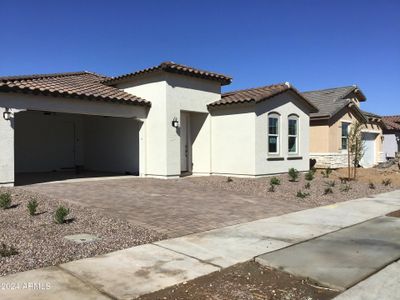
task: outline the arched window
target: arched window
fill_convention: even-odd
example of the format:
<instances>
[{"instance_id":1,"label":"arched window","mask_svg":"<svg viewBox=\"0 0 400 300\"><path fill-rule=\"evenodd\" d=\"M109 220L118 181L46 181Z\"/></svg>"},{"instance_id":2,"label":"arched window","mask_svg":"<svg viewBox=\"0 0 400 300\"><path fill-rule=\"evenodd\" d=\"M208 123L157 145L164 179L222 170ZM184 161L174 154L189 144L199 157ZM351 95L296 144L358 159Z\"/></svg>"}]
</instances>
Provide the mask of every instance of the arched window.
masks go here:
<instances>
[{"instance_id":1,"label":"arched window","mask_svg":"<svg viewBox=\"0 0 400 300\"><path fill-rule=\"evenodd\" d=\"M270 113L268 116L268 153L271 154L278 154L280 149L279 148L279 143L280 127L279 125L280 115L276 113Z\"/></svg>"},{"instance_id":2,"label":"arched window","mask_svg":"<svg viewBox=\"0 0 400 300\"><path fill-rule=\"evenodd\" d=\"M288 153L290 154L294 154L298 153L298 135L299 119L297 115L289 115L288 120Z\"/></svg>"}]
</instances>

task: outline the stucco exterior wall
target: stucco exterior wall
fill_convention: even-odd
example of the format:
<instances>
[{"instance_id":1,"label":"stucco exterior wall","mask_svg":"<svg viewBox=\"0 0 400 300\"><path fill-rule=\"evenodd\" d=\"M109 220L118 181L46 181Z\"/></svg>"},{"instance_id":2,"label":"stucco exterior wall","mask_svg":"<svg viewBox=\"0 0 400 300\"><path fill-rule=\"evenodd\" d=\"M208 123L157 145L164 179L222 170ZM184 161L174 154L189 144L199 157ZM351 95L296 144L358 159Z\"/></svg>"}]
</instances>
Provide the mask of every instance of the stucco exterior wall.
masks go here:
<instances>
[{"instance_id":1,"label":"stucco exterior wall","mask_svg":"<svg viewBox=\"0 0 400 300\"><path fill-rule=\"evenodd\" d=\"M14 184L14 130L13 128L14 124L14 120L4 120L3 115L4 110L5 112L5 107L0 107L0 135L1 139L0 148L0 185L10 186Z\"/></svg>"},{"instance_id":2,"label":"stucco exterior wall","mask_svg":"<svg viewBox=\"0 0 400 300\"><path fill-rule=\"evenodd\" d=\"M309 124L309 110L294 92L288 92L276 96L266 101L260 102L256 107L256 113L255 160L255 172L257 176L287 172L289 168L294 168L300 171L305 171L309 169L309 146L310 142L309 137L310 133ZM269 155L267 138L268 134L268 113L275 112L280 115L280 122L279 126L280 130L279 146L280 152L278 155ZM288 117L295 114L298 118L298 149L297 153L290 154L288 151ZM282 160L269 160L272 158L276 158L276 156Z\"/></svg>"},{"instance_id":3,"label":"stucco exterior wall","mask_svg":"<svg viewBox=\"0 0 400 300\"><path fill-rule=\"evenodd\" d=\"M210 118L207 117L204 122L199 122L201 116L194 113L208 114L207 104L220 99L220 85L218 82L175 74L170 73L160 72L161 73L148 74L132 79L125 83L116 86L125 90L125 91L146 99L152 102L152 106L146 118L146 169L144 175L149 176L172 177L179 177L181 172L180 139L180 131L173 127L171 123L174 118L180 119L180 115L181 111L190 112L191 120L191 125L197 126L202 125L202 128L197 128L199 135L192 145L192 160L194 173L210 173L210 142L211 138L210 131Z\"/></svg>"},{"instance_id":4,"label":"stucco exterior wall","mask_svg":"<svg viewBox=\"0 0 400 300\"><path fill-rule=\"evenodd\" d=\"M347 166L347 150L341 150L341 130L342 122L347 122L354 124L357 119L349 108L345 108L331 119L325 123L320 121L311 121L311 136L310 157L316 159L317 159L317 167L327 167L338 168ZM382 129L377 123L367 123L362 131L373 132L377 134L375 140L375 163L383 161L383 155L382 148L383 150L382 135Z\"/></svg>"},{"instance_id":5,"label":"stucco exterior wall","mask_svg":"<svg viewBox=\"0 0 400 300\"><path fill-rule=\"evenodd\" d=\"M256 172L255 161L256 146L255 139L256 128L255 117L255 105L235 105L230 107L211 111L212 119L212 137L211 141L212 147L212 173L218 175L232 175L255 176Z\"/></svg>"}]
</instances>

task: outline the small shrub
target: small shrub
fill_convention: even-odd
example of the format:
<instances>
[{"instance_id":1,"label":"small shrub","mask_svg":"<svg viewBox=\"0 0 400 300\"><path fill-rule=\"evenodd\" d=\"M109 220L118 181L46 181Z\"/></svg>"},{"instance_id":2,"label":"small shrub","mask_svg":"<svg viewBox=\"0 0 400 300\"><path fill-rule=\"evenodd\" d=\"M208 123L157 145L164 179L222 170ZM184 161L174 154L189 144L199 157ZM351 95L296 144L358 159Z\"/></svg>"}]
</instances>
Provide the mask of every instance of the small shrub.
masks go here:
<instances>
[{"instance_id":1,"label":"small shrub","mask_svg":"<svg viewBox=\"0 0 400 300\"><path fill-rule=\"evenodd\" d=\"M296 195L296 197L303 199L310 195L310 194L305 192L299 191L298 191Z\"/></svg>"},{"instance_id":2,"label":"small shrub","mask_svg":"<svg viewBox=\"0 0 400 300\"><path fill-rule=\"evenodd\" d=\"M326 187L324 190L324 194L323 192L324 195L333 194L333 191L331 187Z\"/></svg>"},{"instance_id":3,"label":"small shrub","mask_svg":"<svg viewBox=\"0 0 400 300\"><path fill-rule=\"evenodd\" d=\"M269 192L275 192L275 185L274 184L270 184L268 191Z\"/></svg>"},{"instance_id":4,"label":"small shrub","mask_svg":"<svg viewBox=\"0 0 400 300\"><path fill-rule=\"evenodd\" d=\"M326 181L325 184L327 187L335 187L335 183L336 185L335 181Z\"/></svg>"},{"instance_id":5,"label":"small shrub","mask_svg":"<svg viewBox=\"0 0 400 300\"><path fill-rule=\"evenodd\" d=\"M55 213L55 222L59 224L61 224L65 223L65 219L68 214L69 214L70 210L62 206L59 206Z\"/></svg>"},{"instance_id":6,"label":"small shrub","mask_svg":"<svg viewBox=\"0 0 400 300\"><path fill-rule=\"evenodd\" d=\"M298 170L294 168L290 168L288 172L289 180L289 181L294 182L296 182L298 180L299 176L299 172Z\"/></svg>"},{"instance_id":7,"label":"small shrub","mask_svg":"<svg viewBox=\"0 0 400 300\"><path fill-rule=\"evenodd\" d=\"M5 209L6 209L10 208L12 200L11 198L11 194L9 193L4 193L0 194L0 208Z\"/></svg>"},{"instance_id":8,"label":"small shrub","mask_svg":"<svg viewBox=\"0 0 400 300\"><path fill-rule=\"evenodd\" d=\"M382 180L382 184L385 186L389 186L392 182L390 178L386 178Z\"/></svg>"},{"instance_id":9,"label":"small shrub","mask_svg":"<svg viewBox=\"0 0 400 300\"><path fill-rule=\"evenodd\" d=\"M352 187L348 184L345 184L341 186L340 190L343 192L348 192L351 188Z\"/></svg>"},{"instance_id":10,"label":"small shrub","mask_svg":"<svg viewBox=\"0 0 400 300\"><path fill-rule=\"evenodd\" d=\"M0 257L7 257L18 254L17 250L13 247L12 246L8 246L4 243L1 243L0 252Z\"/></svg>"},{"instance_id":11,"label":"small shrub","mask_svg":"<svg viewBox=\"0 0 400 300\"><path fill-rule=\"evenodd\" d=\"M33 199L29 201L27 205L28 210L30 215L33 216L36 214L37 206L38 208L38 201L37 203L36 199Z\"/></svg>"},{"instance_id":12,"label":"small shrub","mask_svg":"<svg viewBox=\"0 0 400 300\"><path fill-rule=\"evenodd\" d=\"M272 177L270 180L270 185L279 185L281 184L280 179L276 177Z\"/></svg>"},{"instance_id":13,"label":"small shrub","mask_svg":"<svg viewBox=\"0 0 400 300\"><path fill-rule=\"evenodd\" d=\"M308 181L305 185L305 189L310 189L311 187L310 181L309 183Z\"/></svg>"},{"instance_id":14,"label":"small shrub","mask_svg":"<svg viewBox=\"0 0 400 300\"><path fill-rule=\"evenodd\" d=\"M308 181L312 181L314 178L315 171L311 170L309 170L305 175L305 179Z\"/></svg>"},{"instance_id":15,"label":"small shrub","mask_svg":"<svg viewBox=\"0 0 400 300\"><path fill-rule=\"evenodd\" d=\"M227 181L228 183L233 182L233 179L231 177L227 177Z\"/></svg>"},{"instance_id":16,"label":"small shrub","mask_svg":"<svg viewBox=\"0 0 400 300\"><path fill-rule=\"evenodd\" d=\"M321 175L322 174L324 178L329 178L330 174L332 173L332 169L329 167L327 168L323 171L321 171Z\"/></svg>"},{"instance_id":17,"label":"small shrub","mask_svg":"<svg viewBox=\"0 0 400 300\"><path fill-rule=\"evenodd\" d=\"M376 188L374 183L373 182L369 182L368 186L370 190L371 189L375 189Z\"/></svg>"}]
</instances>

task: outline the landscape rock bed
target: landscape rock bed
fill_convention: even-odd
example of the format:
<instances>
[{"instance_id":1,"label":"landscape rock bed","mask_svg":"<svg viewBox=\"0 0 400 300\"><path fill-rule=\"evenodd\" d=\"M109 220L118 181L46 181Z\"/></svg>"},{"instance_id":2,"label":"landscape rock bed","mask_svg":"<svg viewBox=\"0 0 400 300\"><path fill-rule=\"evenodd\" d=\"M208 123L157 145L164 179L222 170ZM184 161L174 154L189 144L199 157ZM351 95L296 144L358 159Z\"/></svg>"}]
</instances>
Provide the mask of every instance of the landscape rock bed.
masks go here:
<instances>
[{"instance_id":1,"label":"landscape rock bed","mask_svg":"<svg viewBox=\"0 0 400 300\"><path fill-rule=\"evenodd\" d=\"M391 191L400 188L400 174L394 173L383 173L376 169L361 169L358 171L360 175L360 180L347 182L350 187L349 191L341 191L346 185L341 183L340 178L346 176L347 169L341 169L333 172L328 178L324 178L320 169L316 171L314 180L309 181L305 180L305 174L301 172L297 182L290 182L287 174L275 175L280 181L280 185L275 185L275 192L269 192L270 182L272 176L257 178L246 178L218 176L185 178L205 188L216 188L238 193L262 197L273 205L278 202L284 201L288 208L287 212L325 205L348 200L366 197L375 194ZM328 183L334 181L335 185L332 189L333 193L324 195L325 190L328 186ZM310 194L304 198L296 197L298 190ZM390 185L386 186L381 183L383 178L390 178L392 182ZM374 183L374 189L369 188L369 181ZM310 188L306 190L305 185L310 182ZM363 173L367 173L370 180L366 180L366 175ZM296 209L288 209L291 207Z\"/></svg>"},{"instance_id":2,"label":"landscape rock bed","mask_svg":"<svg viewBox=\"0 0 400 300\"><path fill-rule=\"evenodd\" d=\"M0 277L4 275L57 264L107 253L114 251L152 242L165 238L163 234L145 228L139 227L118 219L108 217L96 210L87 208L61 200L48 199L45 196L25 191L19 188L0 188L0 193L8 192L12 193L12 207L4 210L0 209L0 243L4 243L8 246L13 246L19 253L8 257L0 257ZM99 241L84 243L75 243L64 238L65 236L82 233L91 234L100 237ZM70 209L70 213L67 217L67 222L63 224L55 224L54 219L54 212L60 204ZM26 204L32 199L36 199L39 204L36 216L30 216Z\"/></svg>"}]
</instances>

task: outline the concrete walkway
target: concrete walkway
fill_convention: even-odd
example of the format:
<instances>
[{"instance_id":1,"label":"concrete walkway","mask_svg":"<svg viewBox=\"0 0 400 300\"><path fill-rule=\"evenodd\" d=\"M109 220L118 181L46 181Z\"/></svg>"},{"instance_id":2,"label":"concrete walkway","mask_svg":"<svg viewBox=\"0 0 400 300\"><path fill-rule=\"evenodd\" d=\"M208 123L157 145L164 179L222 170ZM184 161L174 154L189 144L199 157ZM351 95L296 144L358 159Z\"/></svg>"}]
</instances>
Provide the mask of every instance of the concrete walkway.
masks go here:
<instances>
[{"instance_id":1,"label":"concrete walkway","mask_svg":"<svg viewBox=\"0 0 400 300\"><path fill-rule=\"evenodd\" d=\"M57 266L0 277L0 299L130 299L225 268L239 262L247 261L255 257L355 225L384 215L392 211L400 209L400 190L370 197L297 212L285 215L227 227L123 250L92 258L71 262ZM387 289L399 288L397 284L388 284ZM348 291L357 294L356 286Z\"/></svg>"}]
</instances>

